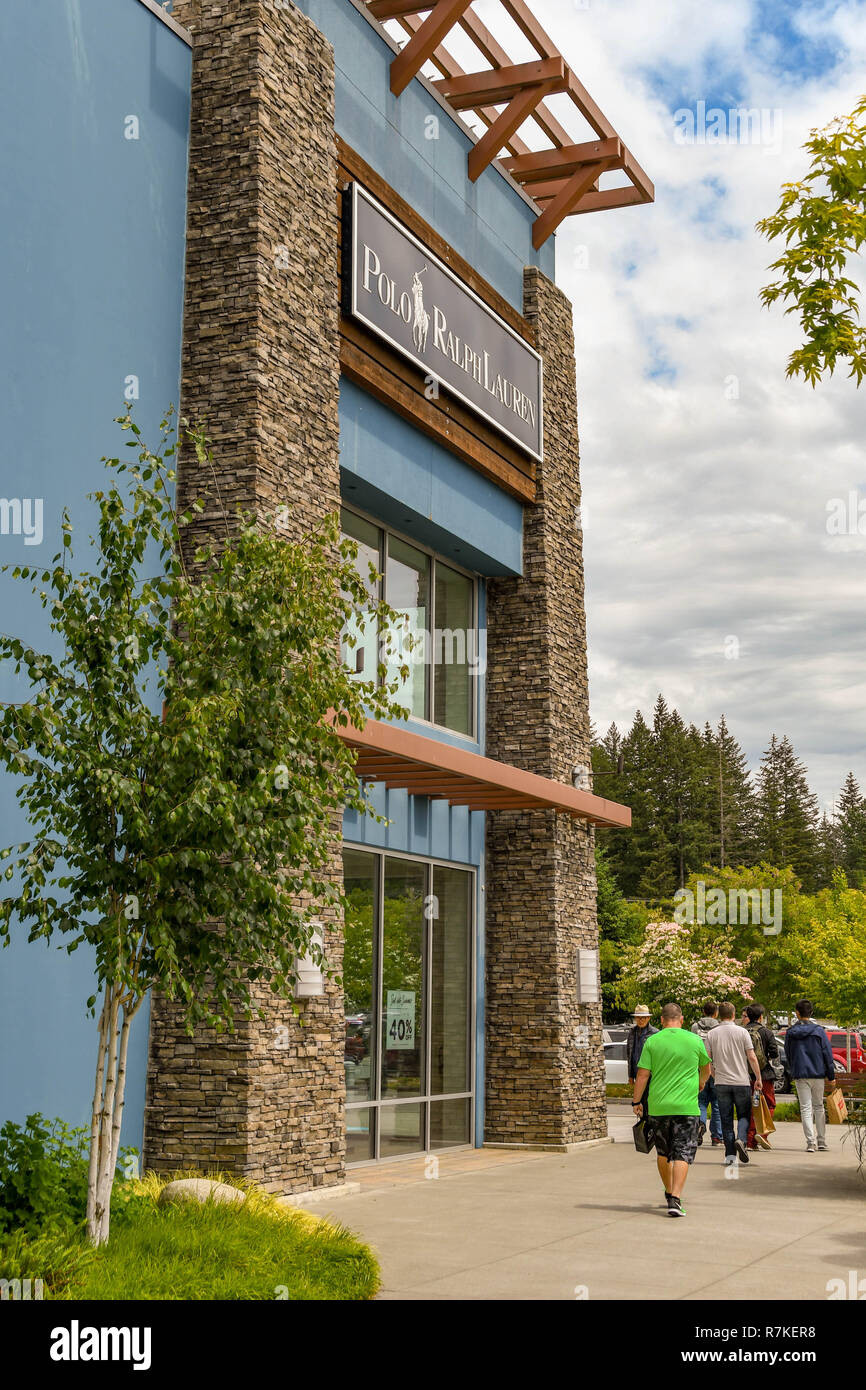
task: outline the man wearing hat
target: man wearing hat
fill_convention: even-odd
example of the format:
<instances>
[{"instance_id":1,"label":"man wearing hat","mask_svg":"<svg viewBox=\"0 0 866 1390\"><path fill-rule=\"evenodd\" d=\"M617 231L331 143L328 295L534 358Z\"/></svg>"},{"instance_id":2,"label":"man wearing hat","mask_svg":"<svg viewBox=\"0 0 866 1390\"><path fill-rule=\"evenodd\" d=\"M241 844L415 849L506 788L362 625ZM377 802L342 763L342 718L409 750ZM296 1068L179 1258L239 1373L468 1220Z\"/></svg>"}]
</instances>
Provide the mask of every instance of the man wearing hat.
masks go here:
<instances>
[{"instance_id":1,"label":"man wearing hat","mask_svg":"<svg viewBox=\"0 0 866 1390\"><path fill-rule=\"evenodd\" d=\"M626 1049L628 1068L628 1077L634 1093L634 1085L637 1075L641 1051L648 1037L659 1031L650 1024L650 1011L646 1005L641 1004L636 1007L633 1016L633 1025L630 1029L627 1036Z\"/></svg>"}]
</instances>

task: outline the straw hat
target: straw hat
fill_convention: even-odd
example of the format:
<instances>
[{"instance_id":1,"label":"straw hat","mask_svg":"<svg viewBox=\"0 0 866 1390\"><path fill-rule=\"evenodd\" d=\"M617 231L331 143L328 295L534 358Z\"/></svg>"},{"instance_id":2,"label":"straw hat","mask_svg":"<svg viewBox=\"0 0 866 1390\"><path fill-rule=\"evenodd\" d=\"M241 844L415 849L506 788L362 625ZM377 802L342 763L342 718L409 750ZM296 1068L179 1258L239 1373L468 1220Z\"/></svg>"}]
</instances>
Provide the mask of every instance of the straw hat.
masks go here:
<instances>
[{"instance_id":1,"label":"straw hat","mask_svg":"<svg viewBox=\"0 0 866 1390\"><path fill-rule=\"evenodd\" d=\"M633 1017L637 1018L640 1017L650 1018L650 1011L646 1005L641 1004L636 1007L633 1012Z\"/></svg>"}]
</instances>

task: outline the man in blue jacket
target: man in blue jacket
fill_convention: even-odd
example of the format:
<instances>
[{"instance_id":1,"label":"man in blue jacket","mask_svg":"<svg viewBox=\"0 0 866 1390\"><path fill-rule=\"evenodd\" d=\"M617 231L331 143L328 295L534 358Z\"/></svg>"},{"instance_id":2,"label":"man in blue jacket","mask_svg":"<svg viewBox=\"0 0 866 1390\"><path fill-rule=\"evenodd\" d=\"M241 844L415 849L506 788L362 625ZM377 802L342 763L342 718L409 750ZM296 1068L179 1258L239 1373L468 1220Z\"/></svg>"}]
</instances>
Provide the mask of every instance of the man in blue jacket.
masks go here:
<instances>
[{"instance_id":1,"label":"man in blue jacket","mask_svg":"<svg viewBox=\"0 0 866 1390\"><path fill-rule=\"evenodd\" d=\"M835 1063L826 1030L812 1021L813 1005L808 999L802 999L796 1005L797 1022L788 1029L785 1035L785 1050L788 1070L793 1080L799 1102L807 1152L826 1151L824 1096L825 1089L831 1090L835 1084Z\"/></svg>"}]
</instances>

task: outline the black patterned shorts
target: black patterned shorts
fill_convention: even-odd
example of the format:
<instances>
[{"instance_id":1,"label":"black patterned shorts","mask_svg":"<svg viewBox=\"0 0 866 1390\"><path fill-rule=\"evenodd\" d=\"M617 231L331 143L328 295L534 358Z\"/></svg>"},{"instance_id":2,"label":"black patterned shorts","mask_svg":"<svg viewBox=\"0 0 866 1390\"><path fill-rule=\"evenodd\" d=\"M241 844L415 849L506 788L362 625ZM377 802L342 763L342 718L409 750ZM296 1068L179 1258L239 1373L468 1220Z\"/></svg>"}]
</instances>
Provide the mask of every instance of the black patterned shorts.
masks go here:
<instances>
[{"instance_id":1,"label":"black patterned shorts","mask_svg":"<svg viewBox=\"0 0 866 1390\"><path fill-rule=\"evenodd\" d=\"M660 1156L671 1161L685 1161L689 1166L693 1163L698 1145L701 1122L699 1116L650 1116L648 1122L654 1136L656 1150Z\"/></svg>"}]
</instances>

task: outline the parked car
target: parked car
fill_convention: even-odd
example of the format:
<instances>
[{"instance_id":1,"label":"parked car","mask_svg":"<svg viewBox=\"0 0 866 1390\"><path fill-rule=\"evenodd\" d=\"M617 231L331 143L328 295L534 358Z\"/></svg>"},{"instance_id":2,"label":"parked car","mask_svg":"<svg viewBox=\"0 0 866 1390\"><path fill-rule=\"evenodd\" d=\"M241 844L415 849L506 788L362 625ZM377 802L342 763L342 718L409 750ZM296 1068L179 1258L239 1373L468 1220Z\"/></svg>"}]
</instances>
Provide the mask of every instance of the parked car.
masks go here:
<instances>
[{"instance_id":1,"label":"parked car","mask_svg":"<svg viewBox=\"0 0 866 1390\"><path fill-rule=\"evenodd\" d=\"M630 1028L630 1024L603 1024L603 1042L624 1042L628 1035Z\"/></svg>"},{"instance_id":2,"label":"parked car","mask_svg":"<svg viewBox=\"0 0 866 1390\"><path fill-rule=\"evenodd\" d=\"M844 1030L833 1029L828 1027L826 1030L833 1054L834 1060L841 1063L843 1071L847 1071L848 1045L848 1036ZM851 1073L866 1072L866 1053L863 1048L861 1034L853 1030L850 1035L851 1057Z\"/></svg>"},{"instance_id":3,"label":"parked car","mask_svg":"<svg viewBox=\"0 0 866 1390\"><path fill-rule=\"evenodd\" d=\"M606 1085L622 1085L628 1083L628 1068L626 1043L624 1039L620 1041L604 1042L604 1068Z\"/></svg>"},{"instance_id":4,"label":"parked car","mask_svg":"<svg viewBox=\"0 0 866 1390\"><path fill-rule=\"evenodd\" d=\"M774 1090L778 1095L793 1092L793 1082L788 1072L784 1041L784 1035L777 1033L775 1035L779 1050L779 1057L770 1061L775 1073Z\"/></svg>"}]
</instances>

